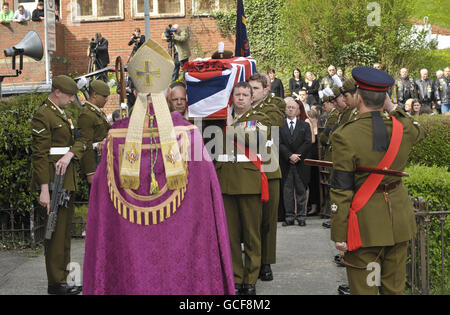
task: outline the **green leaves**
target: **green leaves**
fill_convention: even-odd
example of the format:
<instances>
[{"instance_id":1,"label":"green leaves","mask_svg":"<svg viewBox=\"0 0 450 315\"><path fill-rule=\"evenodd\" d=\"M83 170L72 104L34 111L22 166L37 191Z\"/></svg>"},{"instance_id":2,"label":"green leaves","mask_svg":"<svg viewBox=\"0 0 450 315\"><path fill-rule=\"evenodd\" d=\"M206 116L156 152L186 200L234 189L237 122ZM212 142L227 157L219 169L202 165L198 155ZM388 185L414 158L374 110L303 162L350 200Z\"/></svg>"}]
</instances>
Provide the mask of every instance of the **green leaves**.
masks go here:
<instances>
[{"instance_id":1,"label":"green leaves","mask_svg":"<svg viewBox=\"0 0 450 315\"><path fill-rule=\"evenodd\" d=\"M424 34L417 33L415 37L410 37L411 24L409 20L415 7L407 0L380 0L375 2L367 0L324 0L318 1L302 0L276 1L260 0L245 0L244 4L247 17L247 29L252 57L258 61L258 68L262 71L270 66L277 70L277 75L283 79L291 76L292 69L299 67L303 72L311 71L317 76L325 76L328 65L333 64L347 69L347 75L351 67L364 64L369 65L379 61L387 72L394 74L402 67L410 68L410 73L419 73L420 68L428 61L433 44L425 44ZM235 30L236 12L234 10L225 12L216 12L215 17L220 30L228 36L234 37ZM439 64L438 68L443 68L447 65Z\"/></svg>"},{"instance_id":2,"label":"green leaves","mask_svg":"<svg viewBox=\"0 0 450 315\"><path fill-rule=\"evenodd\" d=\"M425 130L426 138L412 148L409 158L409 163L420 164L428 166L432 166L434 165L446 168L448 172L450 164L450 135L448 131L450 130L450 116L442 115L420 115L417 120Z\"/></svg>"},{"instance_id":3,"label":"green leaves","mask_svg":"<svg viewBox=\"0 0 450 315\"><path fill-rule=\"evenodd\" d=\"M30 187L32 170L31 159L31 146L32 140L30 123L34 113L38 106L41 105L48 95L29 94L9 98L0 103L0 208L14 208L20 213L28 212L33 201L36 195L31 192Z\"/></svg>"}]
</instances>

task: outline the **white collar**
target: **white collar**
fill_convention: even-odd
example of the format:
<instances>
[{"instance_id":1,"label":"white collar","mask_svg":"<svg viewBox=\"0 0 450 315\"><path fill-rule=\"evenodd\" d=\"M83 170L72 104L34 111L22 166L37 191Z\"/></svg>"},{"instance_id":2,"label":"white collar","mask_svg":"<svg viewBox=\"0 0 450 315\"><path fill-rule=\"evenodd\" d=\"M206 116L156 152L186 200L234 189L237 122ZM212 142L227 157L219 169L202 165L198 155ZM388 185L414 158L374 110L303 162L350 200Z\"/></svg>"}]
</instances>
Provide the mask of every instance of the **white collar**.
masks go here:
<instances>
[{"instance_id":1,"label":"white collar","mask_svg":"<svg viewBox=\"0 0 450 315\"><path fill-rule=\"evenodd\" d=\"M289 124L290 124L291 121L292 121L294 125L295 125L297 121L297 117L294 117L294 119L290 120L292 119L286 118Z\"/></svg>"}]
</instances>

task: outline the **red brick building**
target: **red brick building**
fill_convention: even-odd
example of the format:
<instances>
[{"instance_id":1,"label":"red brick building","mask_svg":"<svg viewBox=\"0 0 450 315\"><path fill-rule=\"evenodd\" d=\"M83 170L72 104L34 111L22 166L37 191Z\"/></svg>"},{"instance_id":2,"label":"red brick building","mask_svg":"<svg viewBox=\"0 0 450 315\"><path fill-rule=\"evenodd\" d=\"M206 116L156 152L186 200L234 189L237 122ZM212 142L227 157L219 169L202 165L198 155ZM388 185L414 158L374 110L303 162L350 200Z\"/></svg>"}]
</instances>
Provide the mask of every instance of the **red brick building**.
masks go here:
<instances>
[{"instance_id":1,"label":"red brick building","mask_svg":"<svg viewBox=\"0 0 450 315\"><path fill-rule=\"evenodd\" d=\"M56 25L56 52L52 53L50 57L52 74L83 74L87 72L89 59L87 55L90 40L98 32L109 41L109 53L112 65L115 61L117 56L121 56L123 61L127 61L133 47L127 45L136 27L141 28L141 33L145 35L144 0L52 0L56 2L59 15L59 21ZM236 5L236 0L149 0L150 8L150 37L166 48L167 44L162 37L164 30L170 24L177 24L190 27L191 33L190 45L192 54L191 59L210 56L217 48L218 42L223 41L226 49L234 51L234 38L224 38L219 31L215 20L211 15L214 11L222 9L233 9ZM19 23L0 24L0 48L3 50L17 44L26 34L30 30L35 30L44 42L44 23L31 21L23 24ZM17 78L6 78L2 84L4 91L13 86L40 84L45 80L45 60L37 62L29 58L25 58L23 74ZM15 11L19 5L24 5L31 13L36 6L38 0L0 0L1 3L9 2L10 8ZM11 58L0 61L0 75L13 73L11 69Z\"/></svg>"}]
</instances>

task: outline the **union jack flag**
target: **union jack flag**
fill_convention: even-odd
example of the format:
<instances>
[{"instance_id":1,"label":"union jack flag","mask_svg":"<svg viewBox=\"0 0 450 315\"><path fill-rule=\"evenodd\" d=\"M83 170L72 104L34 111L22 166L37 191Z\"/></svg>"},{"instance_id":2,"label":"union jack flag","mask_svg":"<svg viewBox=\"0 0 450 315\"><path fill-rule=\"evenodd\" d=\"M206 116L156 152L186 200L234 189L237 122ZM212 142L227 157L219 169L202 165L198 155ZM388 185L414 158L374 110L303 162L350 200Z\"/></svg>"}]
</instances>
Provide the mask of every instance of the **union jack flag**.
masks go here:
<instances>
[{"instance_id":1,"label":"union jack flag","mask_svg":"<svg viewBox=\"0 0 450 315\"><path fill-rule=\"evenodd\" d=\"M203 118L207 117L220 118L226 118L228 105L231 103L231 93L234 86L237 82L246 81L252 74L256 73L256 61L250 57L235 57L228 59L210 59L212 58L200 59L186 63L183 69L188 72L185 75L187 91L188 112L189 118Z\"/></svg>"}]
</instances>

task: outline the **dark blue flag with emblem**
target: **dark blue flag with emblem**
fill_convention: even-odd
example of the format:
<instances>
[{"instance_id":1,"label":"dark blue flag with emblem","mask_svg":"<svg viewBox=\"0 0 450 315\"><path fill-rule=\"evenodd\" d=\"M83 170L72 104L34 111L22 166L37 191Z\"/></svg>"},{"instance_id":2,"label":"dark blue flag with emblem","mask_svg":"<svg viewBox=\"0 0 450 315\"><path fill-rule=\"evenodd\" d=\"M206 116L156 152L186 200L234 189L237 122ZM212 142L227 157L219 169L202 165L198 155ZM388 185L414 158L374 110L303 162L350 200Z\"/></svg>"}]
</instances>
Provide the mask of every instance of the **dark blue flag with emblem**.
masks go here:
<instances>
[{"instance_id":1,"label":"dark blue flag with emblem","mask_svg":"<svg viewBox=\"0 0 450 315\"><path fill-rule=\"evenodd\" d=\"M244 11L243 0L237 0L237 9L236 32L236 36L235 57L239 56L246 57L250 56L250 51L247 34L246 25L246 19Z\"/></svg>"}]
</instances>

